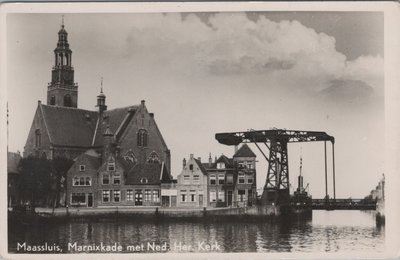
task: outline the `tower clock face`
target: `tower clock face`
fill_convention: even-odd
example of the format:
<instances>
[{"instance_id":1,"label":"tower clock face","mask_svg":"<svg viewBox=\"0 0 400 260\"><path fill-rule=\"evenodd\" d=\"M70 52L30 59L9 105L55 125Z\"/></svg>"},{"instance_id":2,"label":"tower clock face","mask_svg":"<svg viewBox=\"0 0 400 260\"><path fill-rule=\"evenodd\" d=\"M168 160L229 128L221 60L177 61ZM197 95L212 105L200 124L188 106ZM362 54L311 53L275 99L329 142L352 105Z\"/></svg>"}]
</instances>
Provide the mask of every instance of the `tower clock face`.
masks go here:
<instances>
[{"instance_id":1,"label":"tower clock face","mask_svg":"<svg viewBox=\"0 0 400 260\"><path fill-rule=\"evenodd\" d=\"M72 74L67 72L64 72L62 76L63 81L69 82L72 81Z\"/></svg>"}]
</instances>

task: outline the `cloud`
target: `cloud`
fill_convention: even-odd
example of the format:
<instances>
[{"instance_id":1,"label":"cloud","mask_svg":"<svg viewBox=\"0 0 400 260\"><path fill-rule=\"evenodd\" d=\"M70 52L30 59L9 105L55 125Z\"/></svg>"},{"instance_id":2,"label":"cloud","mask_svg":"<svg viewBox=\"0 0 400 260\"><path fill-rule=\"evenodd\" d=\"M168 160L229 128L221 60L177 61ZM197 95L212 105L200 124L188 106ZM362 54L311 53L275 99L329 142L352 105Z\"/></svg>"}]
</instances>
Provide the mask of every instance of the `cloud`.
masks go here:
<instances>
[{"instance_id":1,"label":"cloud","mask_svg":"<svg viewBox=\"0 0 400 260\"><path fill-rule=\"evenodd\" d=\"M362 81L358 80L332 80L329 87L321 91L320 94L326 99L347 101L346 102L366 99L372 96L374 92L373 88L369 85Z\"/></svg>"},{"instance_id":2,"label":"cloud","mask_svg":"<svg viewBox=\"0 0 400 260\"><path fill-rule=\"evenodd\" d=\"M260 88L265 87L265 82L269 82L280 88L297 92L301 89L305 93L318 95L322 90L331 88L324 93L332 91L332 82L339 80L352 84L342 84L342 88L352 88L354 81L361 81L365 84L357 84L361 88L365 87L367 92L373 88L373 92L380 92L383 87L383 57L364 56L352 61L347 60L346 56L335 49L336 39L324 33L318 33L313 29L305 26L295 20L275 22L261 16L255 21L250 19L243 13L222 13L211 15L206 22L193 14L182 16L178 14L155 15L140 21L139 25L132 28L128 37L125 52L128 57L158 69L162 66L166 74L177 74L188 77L197 78L206 76L213 77L223 77L240 76L244 85L247 79L256 85L253 79L259 80Z\"/></svg>"}]
</instances>

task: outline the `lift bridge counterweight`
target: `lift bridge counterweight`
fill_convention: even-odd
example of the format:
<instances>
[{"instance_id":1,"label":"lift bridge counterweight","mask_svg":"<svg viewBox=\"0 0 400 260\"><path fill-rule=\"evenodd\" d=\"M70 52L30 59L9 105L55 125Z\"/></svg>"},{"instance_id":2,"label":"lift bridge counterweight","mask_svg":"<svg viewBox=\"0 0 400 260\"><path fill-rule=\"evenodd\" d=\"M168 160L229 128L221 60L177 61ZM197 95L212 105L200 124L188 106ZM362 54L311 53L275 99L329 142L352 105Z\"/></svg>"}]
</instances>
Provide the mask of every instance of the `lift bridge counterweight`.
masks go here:
<instances>
[{"instance_id":1,"label":"lift bridge counterweight","mask_svg":"<svg viewBox=\"0 0 400 260\"><path fill-rule=\"evenodd\" d=\"M255 130L244 132L221 133L217 133L215 137L219 143L227 145L238 145L241 143L254 143L268 162L268 166L267 177L262 196L262 204L286 204L290 201L289 182L288 152L287 147L288 143L303 142L309 142L324 141L326 146L326 141L330 141L332 144L332 152L334 152L334 146L335 140L333 136L331 136L324 132L291 130L281 129L273 129L269 130ZM269 155L268 158L259 145L260 142L265 145L269 151ZM328 198L327 189L327 175L326 158L325 161L325 178L326 198ZM333 164L333 180L334 200L335 198L335 167ZM325 159L326 157L326 147L325 150Z\"/></svg>"}]
</instances>

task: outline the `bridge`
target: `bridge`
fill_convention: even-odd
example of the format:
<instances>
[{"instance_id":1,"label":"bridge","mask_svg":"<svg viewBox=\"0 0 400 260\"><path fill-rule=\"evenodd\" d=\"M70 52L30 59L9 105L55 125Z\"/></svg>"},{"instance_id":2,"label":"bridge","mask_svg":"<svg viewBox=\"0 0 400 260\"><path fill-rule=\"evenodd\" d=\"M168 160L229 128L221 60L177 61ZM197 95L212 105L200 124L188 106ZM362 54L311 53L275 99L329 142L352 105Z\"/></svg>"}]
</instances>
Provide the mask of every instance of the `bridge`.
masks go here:
<instances>
[{"instance_id":1,"label":"bridge","mask_svg":"<svg viewBox=\"0 0 400 260\"><path fill-rule=\"evenodd\" d=\"M312 206L311 204L312 209L317 209L338 210L376 210L376 201L371 199L339 199L331 200L327 201L326 199L312 199Z\"/></svg>"},{"instance_id":2,"label":"bridge","mask_svg":"<svg viewBox=\"0 0 400 260\"><path fill-rule=\"evenodd\" d=\"M267 130L252 130L245 132L217 133L215 137L219 143L227 145L238 145L241 143L254 143L268 163L267 176L266 181L261 199L261 205L289 205L291 202L289 186L288 146L289 143L302 142L315 142L324 141L325 165L325 198L329 198L328 193L327 166L327 142L332 143L333 185L333 200L336 200L335 187L335 165L334 148L335 138L324 132L278 129L274 128ZM269 156L260 148L264 145L269 152Z\"/></svg>"}]
</instances>

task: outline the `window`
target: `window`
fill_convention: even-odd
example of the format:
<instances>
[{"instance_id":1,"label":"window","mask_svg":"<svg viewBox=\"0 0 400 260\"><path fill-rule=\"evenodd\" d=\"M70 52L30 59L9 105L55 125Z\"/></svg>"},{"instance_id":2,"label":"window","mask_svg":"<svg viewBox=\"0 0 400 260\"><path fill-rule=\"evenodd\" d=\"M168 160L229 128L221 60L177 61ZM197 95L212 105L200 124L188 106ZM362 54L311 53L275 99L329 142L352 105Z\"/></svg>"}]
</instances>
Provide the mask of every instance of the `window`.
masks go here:
<instances>
[{"instance_id":1,"label":"window","mask_svg":"<svg viewBox=\"0 0 400 260\"><path fill-rule=\"evenodd\" d=\"M148 163L160 163L160 161L159 157L156 152L152 151L147 160Z\"/></svg>"},{"instance_id":2,"label":"window","mask_svg":"<svg viewBox=\"0 0 400 260\"><path fill-rule=\"evenodd\" d=\"M114 175L113 178L113 184L116 185L117 185L121 184L121 176L119 175Z\"/></svg>"},{"instance_id":3,"label":"window","mask_svg":"<svg viewBox=\"0 0 400 260\"><path fill-rule=\"evenodd\" d=\"M91 178L90 177L86 177L85 182L85 186L91 186Z\"/></svg>"},{"instance_id":4,"label":"window","mask_svg":"<svg viewBox=\"0 0 400 260\"><path fill-rule=\"evenodd\" d=\"M240 184L244 184L245 182L245 178L244 174L239 174L238 179L238 183Z\"/></svg>"},{"instance_id":5,"label":"window","mask_svg":"<svg viewBox=\"0 0 400 260\"><path fill-rule=\"evenodd\" d=\"M225 182L224 178L226 177L222 174L219 174L218 177L218 183L219 185L223 185Z\"/></svg>"},{"instance_id":6,"label":"window","mask_svg":"<svg viewBox=\"0 0 400 260\"><path fill-rule=\"evenodd\" d=\"M195 202L195 198L196 192L195 190L190 190L190 200L191 202Z\"/></svg>"},{"instance_id":7,"label":"window","mask_svg":"<svg viewBox=\"0 0 400 260\"><path fill-rule=\"evenodd\" d=\"M64 96L64 106L67 107L71 107L72 105L72 103L71 96L68 94Z\"/></svg>"},{"instance_id":8,"label":"window","mask_svg":"<svg viewBox=\"0 0 400 260\"><path fill-rule=\"evenodd\" d=\"M247 168L249 169L253 169L254 167L253 168L253 163L250 161L248 161L247 164Z\"/></svg>"},{"instance_id":9,"label":"window","mask_svg":"<svg viewBox=\"0 0 400 260\"><path fill-rule=\"evenodd\" d=\"M79 184L80 186L84 186L85 184L85 178L84 177L80 177Z\"/></svg>"},{"instance_id":10,"label":"window","mask_svg":"<svg viewBox=\"0 0 400 260\"><path fill-rule=\"evenodd\" d=\"M86 194L84 193L72 193L71 196L71 204L86 204Z\"/></svg>"},{"instance_id":11,"label":"window","mask_svg":"<svg viewBox=\"0 0 400 260\"><path fill-rule=\"evenodd\" d=\"M73 186L79 186L79 177L74 177L73 180Z\"/></svg>"},{"instance_id":12,"label":"window","mask_svg":"<svg viewBox=\"0 0 400 260\"><path fill-rule=\"evenodd\" d=\"M133 201L133 190L127 190L126 193L126 200L129 201Z\"/></svg>"},{"instance_id":13,"label":"window","mask_svg":"<svg viewBox=\"0 0 400 260\"><path fill-rule=\"evenodd\" d=\"M160 191L158 190L153 190L153 202L159 202L160 200Z\"/></svg>"},{"instance_id":14,"label":"window","mask_svg":"<svg viewBox=\"0 0 400 260\"><path fill-rule=\"evenodd\" d=\"M215 202L216 200L216 191L210 191L210 202Z\"/></svg>"},{"instance_id":15,"label":"window","mask_svg":"<svg viewBox=\"0 0 400 260\"><path fill-rule=\"evenodd\" d=\"M217 164L217 169L224 169L225 167L225 163L224 162L220 162L218 163Z\"/></svg>"},{"instance_id":16,"label":"window","mask_svg":"<svg viewBox=\"0 0 400 260\"><path fill-rule=\"evenodd\" d=\"M148 136L147 131L143 129L140 129L137 133L137 146L142 147L147 147L147 143L148 139L147 141Z\"/></svg>"},{"instance_id":17,"label":"window","mask_svg":"<svg viewBox=\"0 0 400 260\"><path fill-rule=\"evenodd\" d=\"M111 161L109 162L108 162L107 166L107 170L110 171L115 171L115 162Z\"/></svg>"},{"instance_id":18,"label":"window","mask_svg":"<svg viewBox=\"0 0 400 260\"><path fill-rule=\"evenodd\" d=\"M186 202L186 190L182 190L180 191L181 195L181 200L182 202Z\"/></svg>"},{"instance_id":19,"label":"window","mask_svg":"<svg viewBox=\"0 0 400 260\"><path fill-rule=\"evenodd\" d=\"M81 172L85 171L85 165L79 165L79 171Z\"/></svg>"},{"instance_id":20,"label":"window","mask_svg":"<svg viewBox=\"0 0 400 260\"><path fill-rule=\"evenodd\" d=\"M249 184L253 184L253 177L248 177L247 180L248 185Z\"/></svg>"},{"instance_id":21,"label":"window","mask_svg":"<svg viewBox=\"0 0 400 260\"><path fill-rule=\"evenodd\" d=\"M220 202L224 202L225 200L225 192L223 191L219 191L218 194L218 201Z\"/></svg>"},{"instance_id":22,"label":"window","mask_svg":"<svg viewBox=\"0 0 400 260\"><path fill-rule=\"evenodd\" d=\"M216 176L214 175L210 175L210 185L215 185L216 183Z\"/></svg>"},{"instance_id":23,"label":"window","mask_svg":"<svg viewBox=\"0 0 400 260\"><path fill-rule=\"evenodd\" d=\"M246 167L244 162L238 162L238 168L240 169L244 169Z\"/></svg>"},{"instance_id":24,"label":"window","mask_svg":"<svg viewBox=\"0 0 400 260\"><path fill-rule=\"evenodd\" d=\"M142 178L141 181L141 183L145 184L148 183L148 179L146 178Z\"/></svg>"},{"instance_id":25,"label":"window","mask_svg":"<svg viewBox=\"0 0 400 260\"><path fill-rule=\"evenodd\" d=\"M190 182L190 176L188 175L184 175L183 178L185 184L186 182L186 184Z\"/></svg>"},{"instance_id":26,"label":"window","mask_svg":"<svg viewBox=\"0 0 400 260\"><path fill-rule=\"evenodd\" d=\"M233 184L233 175L232 174L228 174L226 178L227 185L228 184Z\"/></svg>"},{"instance_id":27,"label":"window","mask_svg":"<svg viewBox=\"0 0 400 260\"><path fill-rule=\"evenodd\" d=\"M198 175L194 175L193 178L193 182L195 183L199 183L200 180L200 176Z\"/></svg>"},{"instance_id":28,"label":"window","mask_svg":"<svg viewBox=\"0 0 400 260\"><path fill-rule=\"evenodd\" d=\"M103 185L107 185L110 184L110 178L109 174L104 174L102 177L102 181Z\"/></svg>"},{"instance_id":29,"label":"window","mask_svg":"<svg viewBox=\"0 0 400 260\"><path fill-rule=\"evenodd\" d=\"M114 190L113 195L114 202L120 202L121 194L120 190Z\"/></svg>"},{"instance_id":30,"label":"window","mask_svg":"<svg viewBox=\"0 0 400 260\"><path fill-rule=\"evenodd\" d=\"M137 161L136 157L134 155L133 150L132 152L131 150L127 152L124 157L125 160L130 161L134 163L138 162Z\"/></svg>"},{"instance_id":31,"label":"window","mask_svg":"<svg viewBox=\"0 0 400 260\"><path fill-rule=\"evenodd\" d=\"M246 200L245 191L246 190L238 190L238 198L240 202L242 202Z\"/></svg>"},{"instance_id":32,"label":"window","mask_svg":"<svg viewBox=\"0 0 400 260\"><path fill-rule=\"evenodd\" d=\"M108 190L103 190L102 195L103 202L110 202L110 191Z\"/></svg>"},{"instance_id":33,"label":"window","mask_svg":"<svg viewBox=\"0 0 400 260\"><path fill-rule=\"evenodd\" d=\"M145 201L149 201L147 202L151 201L151 190L149 189L145 189L145 195L144 193L145 197L144 196Z\"/></svg>"},{"instance_id":34,"label":"window","mask_svg":"<svg viewBox=\"0 0 400 260\"><path fill-rule=\"evenodd\" d=\"M193 164L190 164L189 167L190 170L193 170Z\"/></svg>"},{"instance_id":35,"label":"window","mask_svg":"<svg viewBox=\"0 0 400 260\"><path fill-rule=\"evenodd\" d=\"M52 95L50 101L50 105L55 105L55 97L56 96Z\"/></svg>"},{"instance_id":36,"label":"window","mask_svg":"<svg viewBox=\"0 0 400 260\"><path fill-rule=\"evenodd\" d=\"M40 129L37 129L35 132L35 147L40 147L41 145L41 134Z\"/></svg>"}]
</instances>

